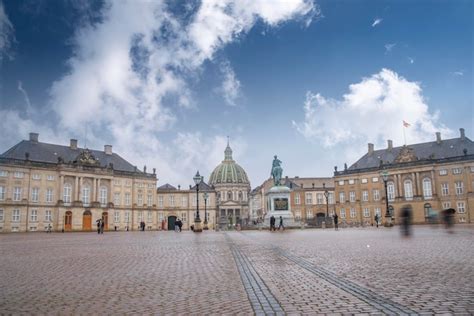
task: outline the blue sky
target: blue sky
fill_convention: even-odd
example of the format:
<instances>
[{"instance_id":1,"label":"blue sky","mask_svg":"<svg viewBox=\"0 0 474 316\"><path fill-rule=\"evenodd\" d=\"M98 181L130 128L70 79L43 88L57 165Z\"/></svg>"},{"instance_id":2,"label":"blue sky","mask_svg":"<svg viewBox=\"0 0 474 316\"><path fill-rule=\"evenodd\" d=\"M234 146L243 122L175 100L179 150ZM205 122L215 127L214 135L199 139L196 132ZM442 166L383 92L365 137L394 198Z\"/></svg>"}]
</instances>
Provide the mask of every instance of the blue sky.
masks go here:
<instances>
[{"instance_id":1,"label":"blue sky","mask_svg":"<svg viewBox=\"0 0 474 316\"><path fill-rule=\"evenodd\" d=\"M138 166L156 167L160 183L188 185L197 168L207 177L222 158L228 135L235 159L245 168L254 187L269 177L270 165L274 153L283 161L284 174L290 176L330 176L335 165L351 164L366 152L368 141L383 149L387 139L393 139L395 146L403 145L402 119L412 124L406 131L408 143L433 140L436 131L441 131L443 137L457 137L459 128L463 127L472 139L474 122L473 103L473 5L471 1L210 1L175 2L107 1L4 1L0 4L0 106L1 128L0 151L4 151L34 131L39 132L41 141L67 144L70 138L78 138L80 144L99 149L105 144L113 144L115 151Z\"/></svg>"}]
</instances>

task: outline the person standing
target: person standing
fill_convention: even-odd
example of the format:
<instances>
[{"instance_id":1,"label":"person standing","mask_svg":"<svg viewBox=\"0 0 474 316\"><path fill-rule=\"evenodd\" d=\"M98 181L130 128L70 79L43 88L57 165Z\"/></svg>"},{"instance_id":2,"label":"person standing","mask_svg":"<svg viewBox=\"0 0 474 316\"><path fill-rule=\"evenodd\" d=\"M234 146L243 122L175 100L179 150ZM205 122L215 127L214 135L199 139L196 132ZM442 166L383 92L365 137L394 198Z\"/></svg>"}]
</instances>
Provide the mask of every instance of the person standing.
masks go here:
<instances>
[{"instance_id":1,"label":"person standing","mask_svg":"<svg viewBox=\"0 0 474 316\"><path fill-rule=\"evenodd\" d=\"M275 229L275 217L272 215L270 219L270 231L274 231Z\"/></svg>"},{"instance_id":2,"label":"person standing","mask_svg":"<svg viewBox=\"0 0 474 316\"><path fill-rule=\"evenodd\" d=\"M101 230L101 219L97 220L97 233L100 234Z\"/></svg>"},{"instance_id":3,"label":"person standing","mask_svg":"<svg viewBox=\"0 0 474 316\"><path fill-rule=\"evenodd\" d=\"M182 232L182 228L183 224L181 218L180 220L179 218L178 223L179 232Z\"/></svg>"},{"instance_id":4,"label":"person standing","mask_svg":"<svg viewBox=\"0 0 474 316\"><path fill-rule=\"evenodd\" d=\"M379 225L379 218L378 214L375 214L375 215L374 219L376 223L376 226L378 229Z\"/></svg>"},{"instance_id":5,"label":"person standing","mask_svg":"<svg viewBox=\"0 0 474 316\"><path fill-rule=\"evenodd\" d=\"M105 222L102 218L100 225L100 233L103 234L104 232Z\"/></svg>"},{"instance_id":6,"label":"person standing","mask_svg":"<svg viewBox=\"0 0 474 316\"><path fill-rule=\"evenodd\" d=\"M282 228L284 231L285 229L285 228L283 224L283 219L281 215L280 218L278 230L280 230Z\"/></svg>"},{"instance_id":7,"label":"person standing","mask_svg":"<svg viewBox=\"0 0 474 316\"><path fill-rule=\"evenodd\" d=\"M334 221L335 229L337 232L338 228L338 216L336 212L334 215Z\"/></svg>"}]
</instances>

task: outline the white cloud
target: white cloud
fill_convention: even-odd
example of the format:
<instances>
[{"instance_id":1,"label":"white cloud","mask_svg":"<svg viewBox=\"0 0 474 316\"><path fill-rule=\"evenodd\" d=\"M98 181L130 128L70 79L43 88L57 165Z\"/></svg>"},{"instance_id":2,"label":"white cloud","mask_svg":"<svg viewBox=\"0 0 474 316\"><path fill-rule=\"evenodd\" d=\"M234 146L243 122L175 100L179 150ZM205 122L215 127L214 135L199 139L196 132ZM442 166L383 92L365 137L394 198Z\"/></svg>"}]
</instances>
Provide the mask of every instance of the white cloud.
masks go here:
<instances>
[{"instance_id":1,"label":"white cloud","mask_svg":"<svg viewBox=\"0 0 474 316\"><path fill-rule=\"evenodd\" d=\"M387 54L391 52L396 45L396 43L389 43L384 45L385 49L385 53Z\"/></svg>"},{"instance_id":2,"label":"white cloud","mask_svg":"<svg viewBox=\"0 0 474 316\"><path fill-rule=\"evenodd\" d=\"M27 92L23 87L23 85L21 81L18 81L18 85L17 88L22 94L24 98L25 103L27 107L27 111L31 112L32 110L32 108L30 100Z\"/></svg>"},{"instance_id":3,"label":"white cloud","mask_svg":"<svg viewBox=\"0 0 474 316\"><path fill-rule=\"evenodd\" d=\"M12 58L11 51L10 53L12 42L16 41L15 40L14 35L14 28L8 16L5 11L4 7L3 2L0 1L0 63L5 56L11 59Z\"/></svg>"},{"instance_id":4,"label":"white cloud","mask_svg":"<svg viewBox=\"0 0 474 316\"><path fill-rule=\"evenodd\" d=\"M410 64L414 64L415 60L413 59L415 58L409 57L408 58Z\"/></svg>"},{"instance_id":5,"label":"white cloud","mask_svg":"<svg viewBox=\"0 0 474 316\"><path fill-rule=\"evenodd\" d=\"M380 18L376 18L372 24L372 27L374 27L380 24L380 23L384 20Z\"/></svg>"},{"instance_id":6,"label":"white cloud","mask_svg":"<svg viewBox=\"0 0 474 316\"><path fill-rule=\"evenodd\" d=\"M454 137L454 132L439 122L439 113L431 114L422 94L422 90L419 83L408 81L393 71L384 68L380 72L364 79L360 82L349 86L349 92L343 96L342 100L328 99L319 94L308 92L304 106L305 118L303 122L292 122L295 129L309 141L320 143L325 147L339 147L347 161L355 161L365 150L368 142L376 144L376 146L385 147L387 139L392 139L397 146L403 145L403 119L412 125L406 129L407 143L414 143L433 140L436 131L440 131L444 137Z\"/></svg>"},{"instance_id":7,"label":"white cloud","mask_svg":"<svg viewBox=\"0 0 474 316\"><path fill-rule=\"evenodd\" d=\"M464 75L464 71L458 70L460 71L456 71L452 72L452 75L457 76L462 76Z\"/></svg>"},{"instance_id":8,"label":"white cloud","mask_svg":"<svg viewBox=\"0 0 474 316\"><path fill-rule=\"evenodd\" d=\"M99 149L105 142L114 144L114 150L139 166L149 163L148 170L156 166L161 181L172 182L188 177L189 168L182 168L180 160L187 161L189 154L188 148L208 148L194 151L200 155L200 159L193 159L195 168L207 161L210 148L199 143L201 136L190 133L177 134L174 146L169 146L169 138L161 139L160 132L169 131L177 122L176 112L178 107L186 109L194 106L188 80L197 78L204 62L213 59L215 53L229 43L238 39L251 29L259 19L269 27L274 27L292 19L300 19L307 23L319 10L312 0L279 1L253 0L203 0L200 6L186 5L183 10L189 10L184 15L191 16L190 21L184 21L182 16L175 16L163 2L112 1L108 0L102 9L100 22L81 24L72 41L74 45L73 54L68 61L69 71L53 84L50 91L50 109L58 118L57 131L58 135L76 134L87 125L89 130L88 145ZM226 70L223 91L228 102L232 103L239 94L240 83L229 65ZM224 151L225 145L215 149Z\"/></svg>"},{"instance_id":9,"label":"white cloud","mask_svg":"<svg viewBox=\"0 0 474 316\"><path fill-rule=\"evenodd\" d=\"M228 105L234 106L236 105L236 101L240 94L241 83L237 78L229 62L226 61L220 64L220 69L223 76L223 80L221 88L219 90L222 95L223 95L224 99Z\"/></svg>"}]
</instances>

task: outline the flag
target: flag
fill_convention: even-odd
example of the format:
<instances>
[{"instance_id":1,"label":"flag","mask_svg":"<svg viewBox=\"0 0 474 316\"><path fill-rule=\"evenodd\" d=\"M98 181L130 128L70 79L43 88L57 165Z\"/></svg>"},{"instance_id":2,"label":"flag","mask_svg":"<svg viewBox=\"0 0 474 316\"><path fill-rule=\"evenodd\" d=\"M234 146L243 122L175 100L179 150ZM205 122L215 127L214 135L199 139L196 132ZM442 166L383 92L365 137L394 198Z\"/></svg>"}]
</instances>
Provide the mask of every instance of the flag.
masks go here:
<instances>
[{"instance_id":1,"label":"flag","mask_svg":"<svg viewBox=\"0 0 474 316\"><path fill-rule=\"evenodd\" d=\"M404 127L408 127L412 125L410 124L404 120L403 121L403 125Z\"/></svg>"}]
</instances>

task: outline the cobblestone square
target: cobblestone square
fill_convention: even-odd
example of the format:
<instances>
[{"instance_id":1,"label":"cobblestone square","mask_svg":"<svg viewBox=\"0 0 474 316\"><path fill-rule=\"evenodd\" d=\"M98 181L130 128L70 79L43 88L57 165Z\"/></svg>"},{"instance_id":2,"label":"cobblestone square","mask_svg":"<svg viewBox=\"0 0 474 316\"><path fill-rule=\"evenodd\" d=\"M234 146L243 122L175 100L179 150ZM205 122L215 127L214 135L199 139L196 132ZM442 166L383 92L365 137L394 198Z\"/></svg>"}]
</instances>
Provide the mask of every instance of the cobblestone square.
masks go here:
<instances>
[{"instance_id":1,"label":"cobblestone square","mask_svg":"<svg viewBox=\"0 0 474 316\"><path fill-rule=\"evenodd\" d=\"M0 235L0 314L275 314L446 314L469 315L474 313L474 230L472 226L457 226L452 234L440 227L414 226L412 238L401 238L398 228L357 228L334 230L308 230L220 232L207 231L200 234L188 232L106 232L103 236L92 233L36 233Z\"/></svg>"}]
</instances>

